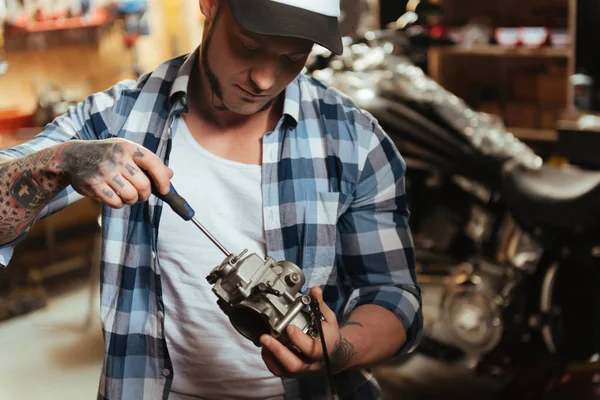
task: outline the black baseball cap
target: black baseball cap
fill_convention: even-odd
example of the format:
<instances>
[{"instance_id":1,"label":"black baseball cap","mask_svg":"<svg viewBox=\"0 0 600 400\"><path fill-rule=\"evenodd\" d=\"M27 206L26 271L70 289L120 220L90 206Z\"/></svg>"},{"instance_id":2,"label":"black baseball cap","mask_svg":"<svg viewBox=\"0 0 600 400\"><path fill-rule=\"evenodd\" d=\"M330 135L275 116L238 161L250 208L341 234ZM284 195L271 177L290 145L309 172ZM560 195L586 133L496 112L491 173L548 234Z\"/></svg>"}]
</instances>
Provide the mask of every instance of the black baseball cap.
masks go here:
<instances>
[{"instance_id":1,"label":"black baseball cap","mask_svg":"<svg viewBox=\"0 0 600 400\"><path fill-rule=\"evenodd\" d=\"M343 49L342 41L339 29L338 19L340 12L339 0L228 0L232 12L236 20L244 29L257 34L293 37L309 40L326 48L338 55L342 55Z\"/></svg>"}]
</instances>

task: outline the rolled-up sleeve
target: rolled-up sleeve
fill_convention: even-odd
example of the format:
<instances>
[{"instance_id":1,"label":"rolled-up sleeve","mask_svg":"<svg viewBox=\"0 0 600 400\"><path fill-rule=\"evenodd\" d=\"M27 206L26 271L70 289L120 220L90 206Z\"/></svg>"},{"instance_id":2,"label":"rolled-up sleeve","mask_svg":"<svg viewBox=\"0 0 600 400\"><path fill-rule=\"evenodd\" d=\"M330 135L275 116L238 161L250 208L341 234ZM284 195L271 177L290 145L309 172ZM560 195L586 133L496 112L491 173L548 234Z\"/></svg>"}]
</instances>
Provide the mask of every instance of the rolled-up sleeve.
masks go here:
<instances>
[{"instance_id":1,"label":"rolled-up sleeve","mask_svg":"<svg viewBox=\"0 0 600 400\"><path fill-rule=\"evenodd\" d=\"M26 143L0 151L0 158L18 158L70 140L97 140L105 137L121 123L125 120L126 116L119 113L119 103L122 93L134 85L135 81L122 81L109 89L89 96L85 100L70 108L66 113L47 125L42 132ZM59 211L82 198L72 187L68 186L53 199L37 216L36 221ZM16 239L9 243L0 246L0 267L6 267L12 257L15 247L27 234L31 227Z\"/></svg>"},{"instance_id":2,"label":"rolled-up sleeve","mask_svg":"<svg viewBox=\"0 0 600 400\"><path fill-rule=\"evenodd\" d=\"M347 211L339 218L338 229L340 234L338 261L342 266L344 272L345 286L351 288L344 312L346 317L356 307L367 304L379 305L392 312L398 317L405 329L407 340L397 354L413 351L420 341L423 327L421 292L416 280L414 247L409 226L409 213L406 202L405 179L406 165L395 145L376 122L372 123L373 134L365 150L364 163L355 189L354 198Z\"/></svg>"}]
</instances>

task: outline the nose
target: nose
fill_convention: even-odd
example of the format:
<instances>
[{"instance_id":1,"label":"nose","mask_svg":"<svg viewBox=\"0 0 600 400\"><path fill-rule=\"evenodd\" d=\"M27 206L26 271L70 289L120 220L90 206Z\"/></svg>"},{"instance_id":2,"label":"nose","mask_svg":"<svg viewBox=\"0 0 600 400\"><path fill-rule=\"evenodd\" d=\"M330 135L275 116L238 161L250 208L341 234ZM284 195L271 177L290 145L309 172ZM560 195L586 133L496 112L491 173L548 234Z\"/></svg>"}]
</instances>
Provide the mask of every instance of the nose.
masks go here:
<instances>
[{"instance_id":1,"label":"nose","mask_svg":"<svg viewBox=\"0 0 600 400\"><path fill-rule=\"evenodd\" d=\"M250 82L254 90L258 92L267 91L273 87L277 79L279 72L279 62L278 57L270 57L270 58L261 60L250 72Z\"/></svg>"}]
</instances>

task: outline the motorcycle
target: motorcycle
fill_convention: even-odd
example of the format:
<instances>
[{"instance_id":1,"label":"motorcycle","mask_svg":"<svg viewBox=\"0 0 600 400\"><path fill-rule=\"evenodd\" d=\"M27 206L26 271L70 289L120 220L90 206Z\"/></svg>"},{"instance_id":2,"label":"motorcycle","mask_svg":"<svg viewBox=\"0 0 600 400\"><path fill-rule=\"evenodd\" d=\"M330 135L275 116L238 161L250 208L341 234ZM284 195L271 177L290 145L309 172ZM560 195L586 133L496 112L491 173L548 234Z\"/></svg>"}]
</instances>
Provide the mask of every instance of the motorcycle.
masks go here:
<instances>
[{"instance_id":1,"label":"motorcycle","mask_svg":"<svg viewBox=\"0 0 600 400\"><path fill-rule=\"evenodd\" d=\"M465 361L480 376L490 377L501 384L502 397L539 398L553 395L566 378L585 371L590 379L600 369L600 234L600 172L583 170L575 166L554 167L547 164L526 145L514 137L497 117L472 110L465 102L433 81L406 54L406 39L397 32L371 32L364 38L355 39L345 38L343 56L335 56L321 48L311 54L306 72L350 97L358 106L372 114L396 144L407 165L406 184L417 263L418 280L421 284L438 283L442 289L432 317L424 307L426 324L424 338L417 352L450 365Z\"/></svg>"}]
</instances>

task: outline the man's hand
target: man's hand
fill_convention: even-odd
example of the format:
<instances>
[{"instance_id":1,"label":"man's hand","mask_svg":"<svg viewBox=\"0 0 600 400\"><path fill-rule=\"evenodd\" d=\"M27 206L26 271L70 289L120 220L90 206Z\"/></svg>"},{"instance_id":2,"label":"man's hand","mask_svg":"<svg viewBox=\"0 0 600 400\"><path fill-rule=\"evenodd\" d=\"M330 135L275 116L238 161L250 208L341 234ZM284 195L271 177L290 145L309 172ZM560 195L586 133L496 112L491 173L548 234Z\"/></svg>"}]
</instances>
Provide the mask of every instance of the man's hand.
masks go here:
<instances>
[{"instance_id":1,"label":"man's hand","mask_svg":"<svg viewBox=\"0 0 600 400\"><path fill-rule=\"evenodd\" d=\"M156 155L139 145L123 139L109 139L90 141L72 140L14 159L0 158L0 244L8 243L23 233L33 222L42 209L59 193L70 184L80 194L97 199L114 208L118 208L147 200L151 193L150 181L142 170L148 171L160 192L165 195L169 190L169 181L173 174Z\"/></svg>"},{"instance_id":2,"label":"man's hand","mask_svg":"<svg viewBox=\"0 0 600 400\"><path fill-rule=\"evenodd\" d=\"M267 367L276 377L298 377L317 372L324 368L322 345L320 337L312 338L296 327L290 325L287 329L287 333L292 343L301 352L305 359L301 358L270 335L261 336L262 352L262 357ZM325 319L322 324L326 345L334 372L340 371L347 367L355 354L353 345L342 335L335 314L323 301L321 288L315 287L309 292L318 300L321 311Z\"/></svg>"},{"instance_id":3,"label":"man's hand","mask_svg":"<svg viewBox=\"0 0 600 400\"><path fill-rule=\"evenodd\" d=\"M138 202L143 202L147 200L151 193L150 181L142 170L148 171L162 194L166 194L169 189L169 181L173 175L172 170L165 166L160 158L140 145L123 139L109 139L98 141L72 141L64 143L62 150L57 152L58 161L55 167L58 173L63 173L69 182L77 192L85 196L95 198L114 208L121 208L125 204L132 205Z\"/></svg>"}]
</instances>

